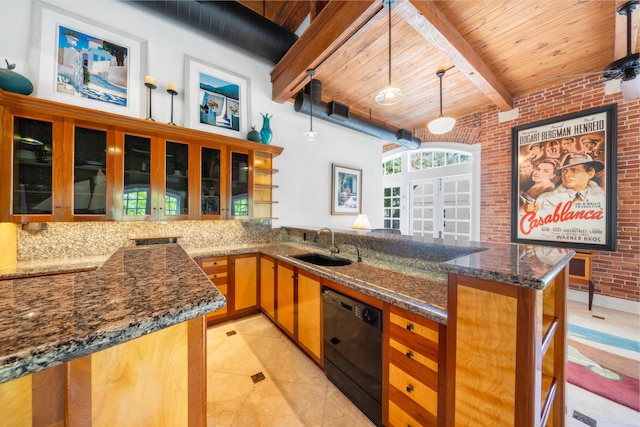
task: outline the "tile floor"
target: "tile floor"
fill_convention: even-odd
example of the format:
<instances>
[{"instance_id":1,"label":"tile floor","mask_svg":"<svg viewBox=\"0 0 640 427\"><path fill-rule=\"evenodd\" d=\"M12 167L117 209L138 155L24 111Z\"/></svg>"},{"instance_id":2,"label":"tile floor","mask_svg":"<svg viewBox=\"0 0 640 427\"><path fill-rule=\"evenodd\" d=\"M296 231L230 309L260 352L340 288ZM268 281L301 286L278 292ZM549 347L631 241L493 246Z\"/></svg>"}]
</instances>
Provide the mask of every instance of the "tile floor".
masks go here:
<instances>
[{"instance_id":1,"label":"tile floor","mask_svg":"<svg viewBox=\"0 0 640 427\"><path fill-rule=\"evenodd\" d=\"M299 426L374 426L326 377L321 370L309 359L263 315L256 315L243 319L223 324L209 329L207 334L208 358L207 391L207 407L208 427L231 426L276 426L280 427ZM640 414L584 390L568 384L567 399L567 427L640 427ZM569 318L572 323L640 341L639 315L595 307L590 313L584 304L569 301ZM233 330L236 334L228 335ZM605 317L600 319L592 316Z\"/></svg>"}]
</instances>

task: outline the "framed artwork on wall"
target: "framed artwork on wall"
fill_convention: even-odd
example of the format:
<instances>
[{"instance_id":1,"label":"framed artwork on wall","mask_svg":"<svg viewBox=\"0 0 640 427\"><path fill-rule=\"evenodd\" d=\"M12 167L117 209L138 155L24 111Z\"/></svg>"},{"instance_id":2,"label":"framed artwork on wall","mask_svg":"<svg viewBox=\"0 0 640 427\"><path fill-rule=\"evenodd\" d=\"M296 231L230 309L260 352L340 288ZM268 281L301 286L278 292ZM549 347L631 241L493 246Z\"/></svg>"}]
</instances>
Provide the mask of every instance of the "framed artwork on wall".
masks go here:
<instances>
[{"instance_id":1,"label":"framed artwork on wall","mask_svg":"<svg viewBox=\"0 0 640 427\"><path fill-rule=\"evenodd\" d=\"M606 106L512 128L512 173L511 238L513 242L591 250L605 250L614 251L616 247L616 232L617 176L616 172L617 104Z\"/></svg>"},{"instance_id":2,"label":"framed artwork on wall","mask_svg":"<svg viewBox=\"0 0 640 427\"><path fill-rule=\"evenodd\" d=\"M360 213L361 209L362 170L333 164L332 167L332 188L331 215L345 214L350 215L356 215Z\"/></svg>"},{"instance_id":3,"label":"framed artwork on wall","mask_svg":"<svg viewBox=\"0 0 640 427\"><path fill-rule=\"evenodd\" d=\"M249 79L232 72L189 56L185 55L185 123L188 127L238 138L245 139L248 131L248 122L250 115L250 104L249 99L250 83Z\"/></svg>"},{"instance_id":4,"label":"framed artwork on wall","mask_svg":"<svg viewBox=\"0 0 640 427\"><path fill-rule=\"evenodd\" d=\"M146 65L146 41L140 38L37 0L33 5L31 49L30 61L36 96L54 101L136 117L143 116L143 77Z\"/></svg>"}]
</instances>

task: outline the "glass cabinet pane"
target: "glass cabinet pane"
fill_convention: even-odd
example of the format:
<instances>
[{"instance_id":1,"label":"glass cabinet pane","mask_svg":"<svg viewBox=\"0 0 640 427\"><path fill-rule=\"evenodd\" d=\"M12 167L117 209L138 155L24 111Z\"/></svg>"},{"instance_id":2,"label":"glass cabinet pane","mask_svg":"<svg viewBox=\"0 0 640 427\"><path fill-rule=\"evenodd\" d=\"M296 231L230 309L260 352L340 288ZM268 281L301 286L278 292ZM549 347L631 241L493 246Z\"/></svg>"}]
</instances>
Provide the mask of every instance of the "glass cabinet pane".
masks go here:
<instances>
[{"instance_id":1,"label":"glass cabinet pane","mask_svg":"<svg viewBox=\"0 0 640 427\"><path fill-rule=\"evenodd\" d=\"M75 127L74 152L74 214L106 214L106 131Z\"/></svg>"},{"instance_id":2,"label":"glass cabinet pane","mask_svg":"<svg viewBox=\"0 0 640 427\"><path fill-rule=\"evenodd\" d=\"M15 117L14 122L14 148L13 171L13 214L53 214L52 189L52 123L23 118Z\"/></svg>"},{"instance_id":3,"label":"glass cabinet pane","mask_svg":"<svg viewBox=\"0 0 640 427\"><path fill-rule=\"evenodd\" d=\"M231 186L231 216L249 216L248 207L248 154L232 153Z\"/></svg>"},{"instance_id":4,"label":"glass cabinet pane","mask_svg":"<svg viewBox=\"0 0 640 427\"><path fill-rule=\"evenodd\" d=\"M188 215L188 170L189 166L188 161L188 145L186 144L171 142L166 142L166 177L165 200L165 215Z\"/></svg>"},{"instance_id":5,"label":"glass cabinet pane","mask_svg":"<svg viewBox=\"0 0 640 427\"><path fill-rule=\"evenodd\" d=\"M124 174L124 215L150 215L151 211L150 178L150 152L151 142L149 138L140 137L131 135L125 135Z\"/></svg>"},{"instance_id":6,"label":"glass cabinet pane","mask_svg":"<svg viewBox=\"0 0 640 427\"><path fill-rule=\"evenodd\" d=\"M220 150L208 148L202 148L201 159L202 159L201 172L201 214L206 215L220 215Z\"/></svg>"}]
</instances>

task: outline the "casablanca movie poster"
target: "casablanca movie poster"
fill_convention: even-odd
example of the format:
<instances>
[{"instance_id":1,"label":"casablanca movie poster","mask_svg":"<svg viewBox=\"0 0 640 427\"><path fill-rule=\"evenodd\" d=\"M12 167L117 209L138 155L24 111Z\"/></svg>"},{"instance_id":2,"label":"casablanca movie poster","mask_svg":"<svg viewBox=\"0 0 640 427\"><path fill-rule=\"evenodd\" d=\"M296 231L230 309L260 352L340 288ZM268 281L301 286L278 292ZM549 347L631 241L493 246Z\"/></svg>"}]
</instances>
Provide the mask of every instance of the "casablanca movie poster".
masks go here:
<instances>
[{"instance_id":1,"label":"casablanca movie poster","mask_svg":"<svg viewBox=\"0 0 640 427\"><path fill-rule=\"evenodd\" d=\"M590 250L615 250L616 192L616 145L617 105L608 106L512 128L513 159L512 170L512 242L525 243Z\"/></svg>"}]
</instances>

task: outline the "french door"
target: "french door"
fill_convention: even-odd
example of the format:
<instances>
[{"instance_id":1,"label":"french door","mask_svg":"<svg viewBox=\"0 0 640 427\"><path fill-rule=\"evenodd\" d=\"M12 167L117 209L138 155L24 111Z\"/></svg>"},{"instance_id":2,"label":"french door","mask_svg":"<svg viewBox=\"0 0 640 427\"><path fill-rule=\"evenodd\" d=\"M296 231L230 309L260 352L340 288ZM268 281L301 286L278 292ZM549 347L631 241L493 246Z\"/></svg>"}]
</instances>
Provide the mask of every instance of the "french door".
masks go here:
<instances>
[{"instance_id":1,"label":"french door","mask_svg":"<svg viewBox=\"0 0 640 427\"><path fill-rule=\"evenodd\" d=\"M411 193L411 234L420 237L451 239L467 241L471 240L472 226L471 217L472 213L471 204L471 173L457 176L418 180L410 183Z\"/></svg>"}]
</instances>

